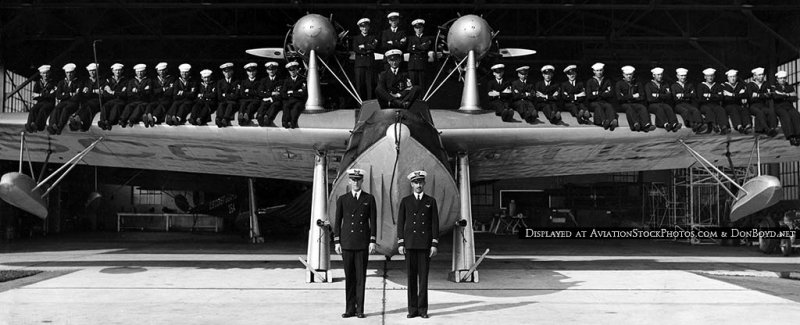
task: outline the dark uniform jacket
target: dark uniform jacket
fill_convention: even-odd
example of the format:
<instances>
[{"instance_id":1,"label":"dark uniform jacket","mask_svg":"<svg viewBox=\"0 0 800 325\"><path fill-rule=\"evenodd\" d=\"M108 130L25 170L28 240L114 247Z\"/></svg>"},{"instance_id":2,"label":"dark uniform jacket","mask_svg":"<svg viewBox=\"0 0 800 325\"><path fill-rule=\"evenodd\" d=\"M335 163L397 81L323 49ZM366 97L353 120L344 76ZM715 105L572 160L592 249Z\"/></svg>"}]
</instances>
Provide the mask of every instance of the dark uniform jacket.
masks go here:
<instances>
[{"instance_id":1,"label":"dark uniform jacket","mask_svg":"<svg viewBox=\"0 0 800 325\"><path fill-rule=\"evenodd\" d=\"M397 225L398 233L398 244L408 249L429 249L438 245L439 226L438 209L436 200L432 197L423 193L423 199L417 200L414 194L407 196L401 200L399 211L399 217Z\"/></svg>"},{"instance_id":2,"label":"dark uniform jacket","mask_svg":"<svg viewBox=\"0 0 800 325\"><path fill-rule=\"evenodd\" d=\"M213 81L209 81L211 82L207 83L200 82L198 86L198 91L197 89L198 97L197 95L198 100L212 105L217 102L217 94L216 85Z\"/></svg>"},{"instance_id":3,"label":"dark uniform jacket","mask_svg":"<svg viewBox=\"0 0 800 325\"><path fill-rule=\"evenodd\" d=\"M560 86L561 90L560 98L566 103L580 103L584 101L586 97L585 88L583 82L575 80L573 85L570 81L566 81L562 82ZM575 97L580 93L585 93L581 96Z\"/></svg>"},{"instance_id":4,"label":"dark uniform jacket","mask_svg":"<svg viewBox=\"0 0 800 325\"><path fill-rule=\"evenodd\" d=\"M57 98L62 101L68 100L72 101L77 102L81 100L83 83L76 78L69 81L65 79L61 80L58 84L57 89Z\"/></svg>"},{"instance_id":5,"label":"dark uniform jacket","mask_svg":"<svg viewBox=\"0 0 800 325\"><path fill-rule=\"evenodd\" d=\"M512 96L511 94L512 101L515 101L523 99L532 100L533 94L531 94L533 85L531 83L529 78L524 81L518 79L511 82L511 86ZM502 89L497 91L502 92Z\"/></svg>"},{"instance_id":6,"label":"dark uniform jacket","mask_svg":"<svg viewBox=\"0 0 800 325\"><path fill-rule=\"evenodd\" d=\"M357 201L353 196L352 190L342 195L337 199L336 213L333 226L334 242L341 244L342 249L353 250L362 250L367 249L370 243L375 243L376 239L377 223L377 208L375 198L368 193L362 190Z\"/></svg>"},{"instance_id":7,"label":"dark uniform jacket","mask_svg":"<svg viewBox=\"0 0 800 325\"><path fill-rule=\"evenodd\" d=\"M282 86L285 81L276 75L273 81L269 76L262 79L260 84L258 88L258 94L260 98L264 99L268 98L272 98L273 102L280 100L280 94ZM278 92L279 94L275 96L272 95L273 92Z\"/></svg>"},{"instance_id":8,"label":"dark uniform jacket","mask_svg":"<svg viewBox=\"0 0 800 325\"><path fill-rule=\"evenodd\" d=\"M306 83L304 78L298 75L294 81L290 76L284 80L281 91L282 97L285 99L289 99L293 98L298 100L305 99L306 93ZM288 91L292 91L291 95Z\"/></svg>"},{"instance_id":9,"label":"dark uniform jacket","mask_svg":"<svg viewBox=\"0 0 800 325\"><path fill-rule=\"evenodd\" d=\"M648 104L659 103L669 103L672 95L669 86L666 82L656 83L653 79L645 85L645 92L646 100Z\"/></svg>"},{"instance_id":10,"label":"dark uniform jacket","mask_svg":"<svg viewBox=\"0 0 800 325\"><path fill-rule=\"evenodd\" d=\"M795 87L787 83L782 86L778 84L774 85L773 89L784 94L773 93L773 99L776 105L777 104L788 102L791 103L795 103L797 99L797 96L793 96L787 95L795 91Z\"/></svg>"},{"instance_id":11,"label":"dark uniform jacket","mask_svg":"<svg viewBox=\"0 0 800 325\"><path fill-rule=\"evenodd\" d=\"M387 101L390 101L395 98L390 95L399 93L407 88L409 77L407 73L398 68L397 74L392 73L391 68L389 68L379 74L377 86L377 93L380 98Z\"/></svg>"},{"instance_id":12,"label":"dark uniform jacket","mask_svg":"<svg viewBox=\"0 0 800 325\"><path fill-rule=\"evenodd\" d=\"M560 85L554 81L550 81L549 85L545 85L545 80L537 81L532 92L534 93L533 96L536 96L535 92L537 91L543 93L547 98L536 97L538 102L555 102L558 98L558 93L560 93Z\"/></svg>"},{"instance_id":13,"label":"dark uniform jacket","mask_svg":"<svg viewBox=\"0 0 800 325\"><path fill-rule=\"evenodd\" d=\"M191 100L195 99L198 89L198 85L195 81L190 78L185 80L178 78L173 85L173 100Z\"/></svg>"},{"instance_id":14,"label":"dark uniform jacket","mask_svg":"<svg viewBox=\"0 0 800 325\"><path fill-rule=\"evenodd\" d=\"M38 78L34 83L33 92L40 94L32 99L39 101L47 101L54 102L56 98L56 93L58 84L50 79L45 80L42 78Z\"/></svg>"},{"instance_id":15,"label":"dark uniform jacket","mask_svg":"<svg viewBox=\"0 0 800 325\"><path fill-rule=\"evenodd\" d=\"M130 101L149 101L152 88L152 84L150 79L146 77L142 78L143 79L132 78L129 80L127 88L127 96Z\"/></svg>"},{"instance_id":16,"label":"dark uniform jacket","mask_svg":"<svg viewBox=\"0 0 800 325\"><path fill-rule=\"evenodd\" d=\"M512 99L513 95L513 90L509 93L504 93L504 90L511 89L512 83L506 79L502 79L499 83L496 78L492 77L487 84L487 93L492 91L496 91L501 94L498 96L489 96L490 99L495 100L497 99L508 100Z\"/></svg>"},{"instance_id":17,"label":"dark uniform jacket","mask_svg":"<svg viewBox=\"0 0 800 325\"><path fill-rule=\"evenodd\" d=\"M591 102L600 100L611 101L615 96L612 90L612 84L611 79L603 77L601 81L593 77L586 81L586 85L587 101Z\"/></svg>"},{"instance_id":18,"label":"dark uniform jacket","mask_svg":"<svg viewBox=\"0 0 800 325\"><path fill-rule=\"evenodd\" d=\"M93 80L91 78L87 78L83 83L83 92L85 96L84 100L98 99L98 95L96 90L100 89L100 90L104 89L107 84L105 79L100 78ZM101 91L101 94L103 94L103 99L107 99L107 95Z\"/></svg>"},{"instance_id":19,"label":"dark uniform jacket","mask_svg":"<svg viewBox=\"0 0 800 325\"><path fill-rule=\"evenodd\" d=\"M110 93L106 93L109 97L109 99L116 99L125 100L127 97L127 90L129 81L125 77L121 76L118 80L112 77L107 78L106 83L110 89L114 92L113 95Z\"/></svg>"},{"instance_id":20,"label":"dark uniform jacket","mask_svg":"<svg viewBox=\"0 0 800 325\"><path fill-rule=\"evenodd\" d=\"M378 46L378 40L374 35L368 34L365 36L359 33L359 34L353 37L353 50L355 53L355 58L354 63L355 67L372 67L374 63L374 53ZM364 44L363 48L358 47Z\"/></svg>"},{"instance_id":21,"label":"dark uniform jacket","mask_svg":"<svg viewBox=\"0 0 800 325\"><path fill-rule=\"evenodd\" d=\"M769 83L765 81L760 86L754 82L749 82L746 86L747 92L746 90L748 100L751 104L754 103L765 104L770 97L769 91L770 87ZM755 92L757 95L756 97L752 97Z\"/></svg>"},{"instance_id":22,"label":"dark uniform jacket","mask_svg":"<svg viewBox=\"0 0 800 325\"><path fill-rule=\"evenodd\" d=\"M742 100L748 100L745 82L738 82L734 85L726 82L721 85L722 86L723 94L722 100L724 105L734 104L739 105L743 104ZM725 91L732 93L732 95L726 95Z\"/></svg>"},{"instance_id":23,"label":"dark uniform jacket","mask_svg":"<svg viewBox=\"0 0 800 325\"><path fill-rule=\"evenodd\" d=\"M688 82L682 85L678 82L676 82L671 85L671 91L674 104L683 103L687 103L692 104L695 99L695 88L693 84ZM677 94L683 94L679 99Z\"/></svg>"},{"instance_id":24,"label":"dark uniform jacket","mask_svg":"<svg viewBox=\"0 0 800 325\"><path fill-rule=\"evenodd\" d=\"M174 77L166 75L163 80L159 77L151 78L153 89L152 93L154 99L162 99L169 98L173 93L173 86L176 81Z\"/></svg>"},{"instance_id":25,"label":"dark uniform jacket","mask_svg":"<svg viewBox=\"0 0 800 325\"><path fill-rule=\"evenodd\" d=\"M407 40L405 31L398 27L396 32L392 32L390 27L382 32L381 37L381 44L383 52L393 49L406 50L406 44ZM388 43L391 41L393 43Z\"/></svg>"},{"instance_id":26,"label":"dark uniform jacket","mask_svg":"<svg viewBox=\"0 0 800 325\"><path fill-rule=\"evenodd\" d=\"M261 84L261 80L259 79L250 80L249 78L244 78L240 83L239 91L238 96L239 99L255 99L259 98L258 89L259 85Z\"/></svg>"},{"instance_id":27,"label":"dark uniform jacket","mask_svg":"<svg viewBox=\"0 0 800 325\"><path fill-rule=\"evenodd\" d=\"M624 80L619 80L615 87L615 91L617 99L620 104L631 103L641 103L645 100L645 96L641 93L641 89L640 85L635 80L630 83ZM638 98L633 97L634 94L639 94Z\"/></svg>"},{"instance_id":28,"label":"dark uniform jacket","mask_svg":"<svg viewBox=\"0 0 800 325\"><path fill-rule=\"evenodd\" d=\"M407 52L411 54L409 55L408 70L424 70L428 59L428 52L432 47L433 42L431 37L423 35L419 37L415 34L408 37L408 45Z\"/></svg>"},{"instance_id":29,"label":"dark uniform jacket","mask_svg":"<svg viewBox=\"0 0 800 325\"><path fill-rule=\"evenodd\" d=\"M217 100L221 102L226 101L237 101L237 94L240 87L239 81L235 79L225 80L227 79L223 78L218 80L215 88L217 92Z\"/></svg>"},{"instance_id":30,"label":"dark uniform jacket","mask_svg":"<svg viewBox=\"0 0 800 325\"><path fill-rule=\"evenodd\" d=\"M721 101L723 89L721 83L715 83L710 85L705 82L701 82L698 86L696 94L697 99L700 104L711 103L719 105Z\"/></svg>"}]
</instances>

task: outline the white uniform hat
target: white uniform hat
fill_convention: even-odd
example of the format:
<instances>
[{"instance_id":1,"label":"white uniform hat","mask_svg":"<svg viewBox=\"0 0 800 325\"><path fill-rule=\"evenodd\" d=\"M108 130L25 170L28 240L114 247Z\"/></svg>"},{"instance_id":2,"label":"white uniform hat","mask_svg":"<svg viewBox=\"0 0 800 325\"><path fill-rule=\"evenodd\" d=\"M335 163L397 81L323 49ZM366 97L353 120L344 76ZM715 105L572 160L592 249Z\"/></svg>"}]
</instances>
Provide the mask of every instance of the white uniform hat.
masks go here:
<instances>
[{"instance_id":1,"label":"white uniform hat","mask_svg":"<svg viewBox=\"0 0 800 325\"><path fill-rule=\"evenodd\" d=\"M396 55L401 55L403 54L401 50L397 49L393 49L385 52L385 57L388 58L389 56Z\"/></svg>"},{"instance_id":2,"label":"white uniform hat","mask_svg":"<svg viewBox=\"0 0 800 325\"><path fill-rule=\"evenodd\" d=\"M86 70L89 71L95 70L96 72L98 65L94 63L90 63L90 64L86 66Z\"/></svg>"},{"instance_id":3,"label":"white uniform hat","mask_svg":"<svg viewBox=\"0 0 800 325\"><path fill-rule=\"evenodd\" d=\"M368 24L372 21L368 18L362 18L358 20L357 25L359 26L363 24Z\"/></svg>"},{"instance_id":4,"label":"white uniform hat","mask_svg":"<svg viewBox=\"0 0 800 325\"><path fill-rule=\"evenodd\" d=\"M551 71L551 72L555 70L554 66L550 65L546 65L541 68L541 72L544 72Z\"/></svg>"},{"instance_id":5,"label":"white uniform hat","mask_svg":"<svg viewBox=\"0 0 800 325\"><path fill-rule=\"evenodd\" d=\"M703 74L706 75L714 75L716 71L716 70L712 68L708 68L704 70L703 69Z\"/></svg>"},{"instance_id":6,"label":"white uniform hat","mask_svg":"<svg viewBox=\"0 0 800 325\"><path fill-rule=\"evenodd\" d=\"M51 67L50 65L43 65L38 68L38 71L41 73L45 72L50 71Z\"/></svg>"},{"instance_id":7,"label":"white uniform hat","mask_svg":"<svg viewBox=\"0 0 800 325\"><path fill-rule=\"evenodd\" d=\"M517 72L526 72L531 68L528 66L521 66L516 69Z\"/></svg>"},{"instance_id":8,"label":"white uniform hat","mask_svg":"<svg viewBox=\"0 0 800 325\"><path fill-rule=\"evenodd\" d=\"M253 62L249 62L251 63L248 63L244 65L244 69L246 70L250 68L254 68L253 69L257 68L257 64Z\"/></svg>"},{"instance_id":9,"label":"white uniform hat","mask_svg":"<svg viewBox=\"0 0 800 325\"><path fill-rule=\"evenodd\" d=\"M345 172L347 173L349 178L354 179L362 179L366 173L365 170L361 169L353 168L354 169L349 169Z\"/></svg>"},{"instance_id":10,"label":"white uniform hat","mask_svg":"<svg viewBox=\"0 0 800 325\"><path fill-rule=\"evenodd\" d=\"M146 65L144 64L138 64L134 66L134 71L144 71L146 69Z\"/></svg>"},{"instance_id":11,"label":"white uniform hat","mask_svg":"<svg viewBox=\"0 0 800 325\"><path fill-rule=\"evenodd\" d=\"M492 70L500 69L504 69L505 68L504 64L496 64L492 66L491 69Z\"/></svg>"},{"instance_id":12,"label":"white uniform hat","mask_svg":"<svg viewBox=\"0 0 800 325\"><path fill-rule=\"evenodd\" d=\"M274 68L277 69L279 65L277 62L271 61L266 63L265 62L265 67L268 69Z\"/></svg>"},{"instance_id":13,"label":"white uniform hat","mask_svg":"<svg viewBox=\"0 0 800 325\"><path fill-rule=\"evenodd\" d=\"M76 65L72 63L69 63L65 65L61 68L66 72L71 72L75 70L76 66Z\"/></svg>"},{"instance_id":14,"label":"white uniform hat","mask_svg":"<svg viewBox=\"0 0 800 325\"><path fill-rule=\"evenodd\" d=\"M577 66L575 65L568 65L563 71L564 73L568 73L572 70L576 70L577 68Z\"/></svg>"},{"instance_id":15,"label":"white uniform hat","mask_svg":"<svg viewBox=\"0 0 800 325\"><path fill-rule=\"evenodd\" d=\"M191 65L187 63L186 63L179 65L179 71L183 72L187 72L191 70Z\"/></svg>"},{"instance_id":16,"label":"white uniform hat","mask_svg":"<svg viewBox=\"0 0 800 325\"><path fill-rule=\"evenodd\" d=\"M397 12L392 12L387 15L387 18L391 19L392 18L399 18L400 14Z\"/></svg>"},{"instance_id":17,"label":"white uniform hat","mask_svg":"<svg viewBox=\"0 0 800 325\"><path fill-rule=\"evenodd\" d=\"M599 62L594 64L590 67L594 70L600 70L604 69L604 63L601 63Z\"/></svg>"},{"instance_id":18,"label":"white uniform hat","mask_svg":"<svg viewBox=\"0 0 800 325\"><path fill-rule=\"evenodd\" d=\"M424 180L426 178L427 174L425 171L420 171L422 170L418 171L415 171L409 174L407 177L411 182L415 182L413 181L420 179Z\"/></svg>"},{"instance_id":19,"label":"white uniform hat","mask_svg":"<svg viewBox=\"0 0 800 325\"><path fill-rule=\"evenodd\" d=\"M163 70L167 69L168 65L166 62L160 62L155 66L156 70Z\"/></svg>"},{"instance_id":20,"label":"white uniform hat","mask_svg":"<svg viewBox=\"0 0 800 325\"><path fill-rule=\"evenodd\" d=\"M234 65L232 64L234 63L228 62L226 63L225 63L221 65L220 64L220 69L225 69L230 68L232 69Z\"/></svg>"},{"instance_id":21,"label":"white uniform hat","mask_svg":"<svg viewBox=\"0 0 800 325\"><path fill-rule=\"evenodd\" d=\"M201 77L207 77L211 75L212 73L212 71L208 69L205 69L201 71L200 72Z\"/></svg>"},{"instance_id":22,"label":"white uniform hat","mask_svg":"<svg viewBox=\"0 0 800 325\"><path fill-rule=\"evenodd\" d=\"M124 67L124 65L120 63L113 63L115 64L111 65L111 69L114 70L123 69Z\"/></svg>"},{"instance_id":23,"label":"white uniform hat","mask_svg":"<svg viewBox=\"0 0 800 325\"><path fill-rule=\"evenodd\" d=\"M290 61L292 62L288 62L285 66L285 68L289 69L293 67L299 67L299 63L296 61Z\"/></svg>"},{"instance_id":24,"label":"white uniform hat","mask_svg":"<svg viewBox=\"0 0 800 325\"><path fill-rule=\"evenodd\" d=\"M763 74L765 69L761 67L754 68L756 69L751 70L752 74Z\"/></svg>"},{"instance_id":25,"label":"white uniform hat","mask_svg":"<svg viewBox=\"0 0 800 325\"><path fill-rule=\"evenodd\" d=\"M656 67L656 68L651 69L651 73L654 74L663 74L664 70L664 69L660 67Z\"/></svg>"},{"instance_id":26,"label":"white uniform hat","mask_svg":"<svg viewBox=\"0 0 800 325\"><path fill-rule=\"evenodd\" d=\"M778 78L784 78L788 76L788 73L786 71L780 70L782 71L779 71L774 75Z\"/></svg>"},{"instance_id":27,"label":"white uniform hat","mask_svg":"<svg viewBox=\"0 0 800 325\"><path fill-rule=\"evenodd\" d=\"M686 75L688 72L688 70L684 68L679 68L677 69L676 70L676 75L680 76L682 75Z\"/></svg>"},{"instance_id":28,"label":"white uniform hat","mask_svg":"<svg viewBox=\"0 0 800 325\"><path fill-rule=\"evenodd\" d=\"M623 66L621 69L623 74L631 74L635 72L635 68L633 66L629 66L629 65L627 66Z\"/></svg>"},{"instance_id":29,"label":"white uniform hat","mask_svg":"<svg viewBox=\"0 0 800 325\"><path fill-rule=\"evenodd\" d=\"M412 21L411 25L414 26L418 24L423 24L423 25L425 24L425 20L421 19L414 19L416 20Z\"/></svg>"},{"instance_id":30,"label":"white uniform hat","mask_svg":"<svg viewBox=\"0 0 800 325\"><path fill-rule=\"evenodd\" d=\"M736 76L738 73L738 71L733 69L729 69L731 70L728 70L725 74L730 77L731 76Z\"/></svg>"}]
</instances>

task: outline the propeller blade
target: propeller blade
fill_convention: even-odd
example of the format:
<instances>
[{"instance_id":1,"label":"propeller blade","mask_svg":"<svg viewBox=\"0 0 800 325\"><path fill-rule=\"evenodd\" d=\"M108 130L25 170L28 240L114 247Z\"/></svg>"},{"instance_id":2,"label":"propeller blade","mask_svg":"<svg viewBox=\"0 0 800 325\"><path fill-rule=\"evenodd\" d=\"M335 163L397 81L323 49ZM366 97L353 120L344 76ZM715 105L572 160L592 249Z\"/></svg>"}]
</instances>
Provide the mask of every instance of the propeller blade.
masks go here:
<instances>
[{"instance_id":1,"label":"propeller blade","mask_svg":"<svg viewBox=\"0 0 800 325\"><path fill-rule=\"evenodd\" d=\"M280 48L258 48L256 49L250 49L246 50L246 53L256 56L260 57L264 57L274 59L284 59L284 49Z\"/></svg>"},{"instance_id":2,"label":"propeller blade","mask_svg":"<svg viewBox=\"0 0 800 325\"><path fill-rule=\"evenodd\" d=\"M499 50L499 54L503 57L514 57L530 55L534 54L537 52L534 50L518 48L503 48Z\"/></svg>"}]
</instances>

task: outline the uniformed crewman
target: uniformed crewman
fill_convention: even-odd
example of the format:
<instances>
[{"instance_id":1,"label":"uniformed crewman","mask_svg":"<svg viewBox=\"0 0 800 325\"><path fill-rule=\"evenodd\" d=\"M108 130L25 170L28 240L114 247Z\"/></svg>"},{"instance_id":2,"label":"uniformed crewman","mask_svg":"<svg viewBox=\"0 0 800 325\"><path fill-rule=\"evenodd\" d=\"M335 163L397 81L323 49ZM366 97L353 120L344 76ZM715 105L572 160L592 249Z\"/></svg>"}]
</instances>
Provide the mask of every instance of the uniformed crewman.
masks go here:
<instances>
[{"instance_id":1,"label":"uniformed crewman","mask_svg":"<svg viewBox=\"0 0 800 325\"><path fill-rule=\"evenodd\" d=\"M385 53L385 57L390 64L385 71L381 72L378 78L378 84L376 88L376 92L382 108L409 108L414 102L419 95L421 88L412 84L411 80L406 72L402 71L400 64L403 54L401 50L390 50Z\"/></svg>"},{"instance_id":2,"label":"uniformed crewman","mask_svg":"<svg viewBox=\"0 0 800 325\"><path fill-rule=\"evenodd\" d=\"M299 117L303 110L307 96L307 86L305 78L299 75L299 64L296 60L285 64L288 70L290 75L285 79L281 88L283 109L282 124L283 128L299 128L298 123Z\"/></svg>"},{"instance_id":3,"label":"uniformed crewman","mask_svg":"<svg viewBox=\"0 0 800 325\"><path fill-rule=\"evenodd\" d=\"M205 69L200 72L202 82L198 85L197 98L192 108L191 115L189 122L193 125L206 125L211 120L210 116L217 104L218 93L216 88L216 84L212 79L213 72L209 69Z\"/></svg>"},{"instance_id":4,"label":"uniformed crewman","mask_svg":"<svg viewBox=\"0 0 800 325\"><path fill-rule=\"evenodd\" d=\"M387 15L389 22L389 28L383 31L381 35L381 49L385 52L394 49L401 50L405 50L407 41L405 30L399 27L400 19L400 14L396 12L392 12Z\"/></svg>"},{"instance_id":5,"label":"uniformed crewman","mask_svg":"<svg viewBox=\"0 0 800 325\"><path fill-rule=\"evenodd\" d=\"M168 109L171 107L173 99L173 88L176 81L174 77L168 74L167 70L168 66L166 62L161 62L156 65L157 78L152 79L153 92L151 100L143 117L145 127L151 127L161 123L165 120L165 115Z\"/></svg>"},{"instance_id":6,"label":"uniformed crewman","mask_svg":"<svg viewBox=\"0 0 800 325\"><path fill-rule=\"evenodd\" d=\"M542 112L551 124L562 124L562 120L560 112L558 108L557 102L560 97L560 85L552 80L555 68L551 65L545 65L540 69L544 80L537 81L533 89L535 94L537 110Z\"/></svg>"},{"instance_id":7,"label":"uniformed crewman","mask_svg":"<svg viewBox=\"0 0 800 325\"><path fill-rule=\"evenodd\" d=\"M111 66L112 76L107 79L104 91L103 99L107 99L104 103L101 109L100 119L97 125L102 129L107 130L111 130L113 125L118 123L120 115L126 105L128 79L122 75L124 64L116 63Z\"/></svg>"},{"instance_id":8,"label":"uniformed crewman","mask_svg":"<svg viewBox=\"0 0 800 325\"><path fill-rule=\"evenodd\" d=\"M259 97L261 100L256 116L259 126L265 127L272 126L274 120L278 113L282 111L281 92L281 88L284 81L277 76L278 66L278 62L270 61L265 64L268 75L261 82L258 89Z\"/></svg>"},{"instance_id":9,"label":"uniformed crewman","mask_svg":"<svg viewBox=\"0 0 800 325\"><path fill-rule=\"evenodd\" d=\"M701 113L694 103L695 99L695 86L687 81L688 70L684 68L677 68L676 73L677 81L671 85L671 90L673 97L674 108L677 113L681 115L686 125L691 127L695 133L705 133L709 129L703 121Z\"/></svg>"},{"instance_id":10,"label":"uniformed crewman","mask_svg":"<svg viewBox=\"0 0 800 325\"><path fill-rule=\"evenodd\" d=\"M586 97L586 91L583 82L577 80L577 65L568 65L563 71L567 76L568 80L561 83L560 87L561 91L560 101L561 105L561 110L570 112L572 116L576 118L579 124L589 124L590 122L591 115L584 102Z\"/></svg>"},{"instance_id":11,"label":"uniformed crewman","mask_svg":"<svg viewBox=\"0 0 800 325\"><path fill-rule=\"evenodd\" d=\"M493 78L487 83L487 87L489 102L489 109L494 110L496 115L501 117L504 122L509 122L513 121L514 112L509 105L513 95L511 88L511 81L504 79L504 70L505 66L502 64L496 64L491 67L493 74Z\"/></svg>"},{"instance_id":12,"label":"uniformed crewman","mask_svg":"<svg viewBox=\"0 0 800 325\"><path fill-rule=\"evenodd\" d=\"M701 112L704 116L704 122L708 124L709 129L721 134L728 134L730 131L727 114L720 104L721 102L723 90L721 85L716 83L715 76L716 69L711 68L703 69L704 78L704 82L700 83L696 92Z\"/></svg>"},{"instance_id":13,"label":"uniformed crewman","mask_svg":"<svg viewBox=\"0 0 800 325\"><path fill-rule=\"evenodd\" d=\"M408 311L407 318L419 317L428 318L428 278L430 259L437 254L439 229L438 206L435 198L423 193L427 173L423 171L415 171L406 176L411 182L413 193L403 198L400 203L398 215L397 230L399 253L405 255L408 280L407 296L408 300Z\"/></svg>"},{"instance_id":14,"label":"uniformed crewman","mask_svg":"<svg viewBox=\"0 0 800 325\"><path fill-rule=\"evenodd\" d=\"M57 83L50 78L51 65L43 65L38 68L39 76L34 82L33 94L33 98L36 102L30 111L25 127L26 131L31 133L44 130L46 126L48 116L50 115L55 106L55 102L57 93Z\"/></svg>"},{"instance_id":15,"label":"uniformed crewman","mask_svg":"<svg viewBox=\"0 0 800 325\"><path fill-rule=\"evenodd\" d=\"M429 36L423 35L425 20L421 19L415 19L412 23L415 33L408 37L408 45L407 52L409 52L409 59L408 66L409 76L413 84L423 88L427 87L428 53L433 48L433 39Z\"/></svg>"},{"instance_id":16,"label":"uniformed crewman","mask_svg":"<svg viewBox=\"0 0 800 325\"><path fill-rule=\"evenodd\" d=\"M257 65L255 62L251 62L244 65L244 68L247 74L247 78L244 78L240 83L238 98L239 98L239 107L238 122L240 126L246 126L250 124L252 119L257 111L260 104L260 98L258 92L258 88L261 84L261 80L257 79Z\"/></svg>"},{"instance_id":17,"label":"uniformed crewman","mask_svg":"<svg viewBox=\"0 0 800 325\"><path fill-rule=\"evenodd\" d=\"M642 93L641 85L634 79L635 68L631 66L625 66L621 68L623 75L623 80L618 81L615 87L615 95L623 110L625 110L627 120L631 130L636 131L648 132L655 130L655 126L651 124L650 116L646 108L643 104L645 99Z\"/></svg>"},{"instance_id":18,"label":"uniformed crewman","mask_svg":"<svg viewBox=\"0 0 800 325\"><path fill-rule=\"evenodd\" d=\"M55 107L51 113L47 130L49 134L60 134L67 123L69 117L77 111L82 94L81 82L77 80L75 73L76 64L68 63L62 67L66 75L64 80L59 81L57 88L57 98L60 102Z\"/></svg>"},{"instance_id":19,"label":"uniformed crewman","mask_svg":"<svg viewBox=\"0 0 800 325\"><path fill-rule=\"evenodd\" d=\"M82 92L84 95L81 99L80 107L73 117L70 118L69 126L71 131L76 131L80 129L82 131L88 131L95 115L100 111L100 96L103 96L103 90L107 81L99 79L98 72L99 67L94 63L90 63L86 68L89 74L89 78L83 82L83 88Z\"/></svg>"},{"instance_id":20,"label":"uniformed crewman","mask_svg":"<svg viewBox=\"0 0 800 325\"><path fill-rule=\"evenodd\" d=\"M764 72L764 68L759 67L752 70L752 81L747 84L747 89L750 112L754 117L755 121L754 126L755 132L766 134L771 137L777 136L778 131L778 124L777 116L773 107L769 103L771 96L769 91L770 87L769 83L765 81Z\"/></svg>"},{"instance_id":21,"label":"uniformed crewman","mask_svg":"<svg viewBox=\"0 0 800 325\"><path fill-rule=\"evenodd\" d=\"M216 113L215 124L219 127L231 126L230 121L234 119L234 116L238 108L237 95L240 85L238 80L234 79L233 63L229 62L220 65L224 77L217 81L215 88L217 92L217 97L218 105L216 109Z\"/></svg>"},{"instance_id":22,"label":"uniformed crewman","mask_svg":"<svg viewBox=\"0 0 800 325\"><path fill-rule=\"evenodd\" d=\"M179 65L180 78L174 83L173 90L173 102L166 114L165 121L168 125L183 125L186 121L187 116L191 111L196 100L197 89L198 85L190 76L191 65L187 63Z\"/></svg>"},{"instance_id":23,"label":"uniformed crewman","mask_svg":"<svg viewBox=\"0 0 800 325\"><path fill-rule=\"evenodd\" d=\"M151 99L152 87L152 82L146 75L146 64L138 64L134 66L135 76L128 81L127 92L128 103L120 117L120 126L124 128L127 126L132 127L140 121Z\"/></svg>"},{"instance_id":24,"label":"uniformed crewman","mask_svg":"<svg viewBox=\"0 0 800 325\"><path fill-rule=\"evenodd\" d=\"M657 127L661 127L668 131L677 132L682 126L678 121L675 113L672 107L668 104L672 96L669 85L663 81L663 68L657 67L651 70L652 80L645 85L645 95L648 106L648 112L656 116L655 122Z\"/></svg>"},{"instance_id":25,"label":"uniformed crewman","mask_svg":"<svg viewBox=\"0 0 800 325\"><path fill-rule=\"evenodd\" d=\"M610 102L615 96L612 90L613 85L610 79L604 77L604 64L599 62L592 65L593 75L586 83L587 103L594 113L594 124L612 131L618 126L617 114Z\"/></svg>"},{"instance_id":26,"label":"uniformed crewman","mask_svg":"<svg viewBox=\"0 0 800 325\"><path fill-rule=\"evenodd\" d=\"M362 184L365 173L364 169L350 169L346 171L349 178L349 191L337 198L335 219L333 226L335 252L342 255L346 286L346 309L343 318L355 316L359 318L364 318L364 300L366 273L369 254L374 253L376 248L377 214L377 205L374 197L360 188Z\"/></svg>"},{"instance_id":27,"label":"uniformed crewman","mask_svg":"<svg viewBox=\"0 0 800 325\"><path fill-rule=\"evenodd\" d=\"M745 106L747 103L746 85L738 79L738 70L731 69L726 72L727 80L722 86L723 93L722 100L723 107L729 117L733 129L743 134L748 134L752 129L751 117L749 112Z\"/></svg>"},{"instance_id":28,"label":"uniformed crewman","mask_svg":"<svg viewBox=\"0 0 800 325\"><path fill-rule=\"evenodd\" d=\"M800 114L793 104L797 101L797 94L794 86L787 83L788 72L779 70L776 74L777 82L772 91L775 110L780 119L781 124L785 138L794 146L800 146Z\"/></svg>"},{"instance_id":29,"label":"uniformed crewman","mask_svg":"<svg viewBox=\"0 0 800 325\"><path fill-rule=\"evenodd\" d=\"M354 67L355 65L355 88L362 100L374 99L373 91L375 86L375 61L374 54L379 45L379 41L374 35L370 34L370 24L371 22L369 18L361 18L357 24L360 30L359 34L353 37L352 42L353 50L355 53Z\"/></svg>"},{"instance_id":30,"label":"uniformed crewman","mask_svg":"<svg viewBox=\"0 0 800 325\"><path fill-rule=\"evenodd\" d=\"M538 112L533 102L534 97L532 93L533 84L528 79L529 66L521 66L516 69L519 78L511 83L511 89L512 93L510 106L519 113L522 118L529 124L538 124L542 122L538 120Z\"/></svg>"}]
</instances>

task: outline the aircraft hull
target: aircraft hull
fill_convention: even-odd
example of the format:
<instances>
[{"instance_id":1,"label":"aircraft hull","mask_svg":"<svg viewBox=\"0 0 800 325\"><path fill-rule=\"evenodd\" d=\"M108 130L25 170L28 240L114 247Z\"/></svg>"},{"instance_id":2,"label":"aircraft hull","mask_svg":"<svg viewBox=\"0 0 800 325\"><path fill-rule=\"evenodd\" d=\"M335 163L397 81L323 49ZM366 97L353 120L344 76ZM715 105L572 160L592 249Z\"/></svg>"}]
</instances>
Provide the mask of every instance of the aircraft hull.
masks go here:
<instances>
[{"instance_id":1,"label":"aircraft hull","mask_svg":"<svg viewBox=\"0 0 800 325\"><path fill-rule=\"evenodd\" d=\"M741 192L731 207L730 221L735 222L747 216L776 204L783 198L783 194L781 185L779 179L773 176L763 175L754 178L746 182L743 187L747 193Z\"/></svg>"}]
</instances>

